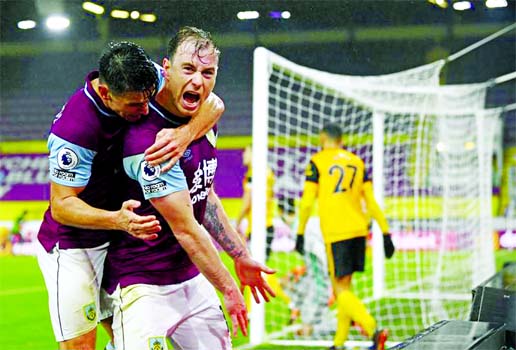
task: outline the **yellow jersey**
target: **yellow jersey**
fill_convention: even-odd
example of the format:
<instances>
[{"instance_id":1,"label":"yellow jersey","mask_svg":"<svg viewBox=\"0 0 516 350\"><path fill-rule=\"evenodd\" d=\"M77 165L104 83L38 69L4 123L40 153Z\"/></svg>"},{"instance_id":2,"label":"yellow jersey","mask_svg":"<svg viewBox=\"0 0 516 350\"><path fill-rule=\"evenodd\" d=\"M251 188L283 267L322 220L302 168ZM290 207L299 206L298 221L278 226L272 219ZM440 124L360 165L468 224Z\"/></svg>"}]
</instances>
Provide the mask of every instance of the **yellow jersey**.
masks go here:
<instances>
[{"instance_id":1,"label":"yellow jersey","mask_svg":"<svg viewBox=\"0 0 516 350\"><path fill-rule=\"evenodd\" d=\"M266 227L270 227L273 226L274 206L274 194L273 190L274 186L274 172L269 168L267 169L266 182ZM247 172L244 178L243 185L244 191L251 191L252 177L252 167L249 167ZM248 222L246 233L247 235L251 232L252 224L252 210L250 210L247 216Z\"/></svg>"},{"instance_id":2,"label":"yellow jersey","mask_svg":"<svg viewBox=\"0 0 516 350\"><path fill-rule=\"evenodd\" d=\"M332 148L323 150L313 155L305 171L306 177L300 211L300 225L298 233L303 234L305 224L310 214L313 203L317 199L321 229L325 243L331 243L368 235L369 219L363 208L364 201L370 215L377 221L384 233L388 232L389 228L385 218L374 198L372 190L372 185L367 176L364 163L360 157L348 151L338 148Z\"/></svg>"}]
</instances>

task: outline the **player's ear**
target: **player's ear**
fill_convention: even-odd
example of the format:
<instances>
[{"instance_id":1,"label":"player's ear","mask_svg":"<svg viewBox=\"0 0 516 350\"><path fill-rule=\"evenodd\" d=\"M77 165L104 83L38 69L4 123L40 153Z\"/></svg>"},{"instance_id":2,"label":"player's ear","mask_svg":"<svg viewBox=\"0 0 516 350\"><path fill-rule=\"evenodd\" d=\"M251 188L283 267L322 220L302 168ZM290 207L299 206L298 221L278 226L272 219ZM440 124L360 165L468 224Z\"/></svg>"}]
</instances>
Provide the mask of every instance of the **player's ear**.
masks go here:
<instances>
[{"instance_id":1,"label":"player's ear","mask_svg":"<svg viewBox=\"0 0 516 350\"><path fill-rule=\"evenodd\" d=\"M163 60L162 65L162 66L164 70L164 74L165 78L168 78L168 70L170 69L171 65L171 63L169 59L165 57Z\"/></svg>"},{"instance_id":2,"label":"player's ear","mask_svg":"<svg viewBox=\"0 0 516 350\"><path fill-rule=\"evenodd\" d=\"M99 96L104 100L109 100L109 89L106 85L100 84L99 83L98 88Z\"/></svg>"}]
</instances>

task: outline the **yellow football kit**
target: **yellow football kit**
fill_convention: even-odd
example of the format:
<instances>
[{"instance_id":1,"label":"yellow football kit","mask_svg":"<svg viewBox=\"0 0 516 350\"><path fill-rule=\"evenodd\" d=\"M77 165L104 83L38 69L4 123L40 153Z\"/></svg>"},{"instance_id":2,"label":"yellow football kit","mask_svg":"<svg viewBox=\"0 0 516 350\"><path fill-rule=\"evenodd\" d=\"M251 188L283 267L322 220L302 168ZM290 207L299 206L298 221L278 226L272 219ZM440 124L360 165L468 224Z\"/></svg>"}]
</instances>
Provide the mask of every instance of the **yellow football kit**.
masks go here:
<instances>
[{"instance_id":1,"label":"yellow football kit","mask_svg":"<svg viewBox=\"0 0 516 350\"><path fill-rule=\"evenodd\" d=\"M384 233L389 232L388 224L373 195L371 183L367 177L364 162L354 154L341 148L334 148L323 150L313 155L305 171L306 178L300 206L300 225L307 222L314 200L318 201L318 214L320 218L321 230L325 243L331 243L368 235L369 217L362 206L365 201L369 215L375 219ZM304 227L299 226L298 233L304 233Z\"/></svg>"},{"instance_id":2,"label":"yellow football kit","mask_svg":"<svg viewBox=\"0 0 516 350\"><path fill-rule=\"evenodd\" d=\"M388 224L373 195L372 184L367 177L364 162L357 156L350 152L340 148L326 148L312 156L305 173L306 177L300 206L298 234L303 234L314 202L318 200L321 231L327 248L330 277L335 284L335 277L335 272L334 263L336 263L332 248L336 248L340 244L354 242L357 238L367 236L370 216L375 219L384 234L389 231ZM348 336L350 324L352 320L362 327L365 333L370 337L375 334L376 322L359 298L349 289L341 289L336 293L337 307L337 328L334 340L336 346L343 345ZM363 258L364 251L358 252L357 248L357 257ZM367 207L367 212L363 207L364 203ZM364 244L361 249L366 249Z\"/></svg>"}]
</instances>

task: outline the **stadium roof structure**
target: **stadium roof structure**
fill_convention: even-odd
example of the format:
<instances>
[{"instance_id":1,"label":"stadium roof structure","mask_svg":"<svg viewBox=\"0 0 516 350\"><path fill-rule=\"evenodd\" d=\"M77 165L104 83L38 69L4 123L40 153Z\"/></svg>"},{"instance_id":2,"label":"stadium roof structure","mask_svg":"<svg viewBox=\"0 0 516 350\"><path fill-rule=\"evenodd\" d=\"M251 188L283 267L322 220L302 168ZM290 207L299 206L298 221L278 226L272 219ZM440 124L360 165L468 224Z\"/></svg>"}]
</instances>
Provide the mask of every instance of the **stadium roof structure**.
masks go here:
<instances>
[{"instance_id":1,"label":"stadium roof structure","mask_svg":"<svg viewBox=\"0 0 516 350\"><path fill-rule=\"evenodd\" d=\"M345 28L352 33L357 28L396 27L421 25L450 27L455 24L468 25L506 23L515 21L515 0L508 0L508 8L487 9L484 1L472 1L474 9L466 11L456 11L450 6L442 8L423 0L408 0L404 1L388 0L330 0L326 1L306 0L268 0L264 1L232 0L151 1L137 0L113 0L95 1L91 1L103 5L106 11L101 17L109 20L109 31L111 37L168 35L183 25L194 25L216 33L225 32L287 32L303 30L330 30L336 28ZM77 38L94 39L99 35L98 17L82 10L82 0L29 0L11 1L0 1L0 17L1 41L11 42L37 40L46 37L41 31L22 31L15 27L18 21L31 18L41 23L51 10L59 9L71 18L70 30ZM109 12L114 9L152 13L158 17L155 23L146 23L139 21L114 19L109 17ZM257 20L242 21L237 18L238 11L257 11L261 14ZM289 19L277 18L274 12L289 11L291 15Z\"/></svg>"}]
</instances>

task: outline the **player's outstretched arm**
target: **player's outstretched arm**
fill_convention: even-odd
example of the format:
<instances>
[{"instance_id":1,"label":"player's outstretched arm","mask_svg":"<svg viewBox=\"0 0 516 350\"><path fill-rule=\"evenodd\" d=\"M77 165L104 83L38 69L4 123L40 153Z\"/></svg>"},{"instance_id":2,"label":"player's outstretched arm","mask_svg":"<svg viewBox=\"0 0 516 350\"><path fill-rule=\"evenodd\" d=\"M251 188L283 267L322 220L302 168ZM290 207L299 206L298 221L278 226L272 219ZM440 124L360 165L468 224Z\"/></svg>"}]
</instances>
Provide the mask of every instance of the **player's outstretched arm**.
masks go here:
<instances>
[{"instance_id":1,"label":"player's outstretched arm","mask_svg":"<svg viewBox=\"0 0 516 350\"><path fill-rule=\"evenodd\" d=\"M171 169L174 164L179 160L190 143L195 140L203 136L215 125L222 115L225 109L223 101L215 94L211 93L207 100L202 104L198 113L186 124L177 128L163 129L156 136L155 143L145 151L145 160L154 166L168 162L162 167L161 171L165 172Z\"/></svg>"},{"instance_id":2,"label":"player's outstretched arm","mask_svg":"<svg viewBox=\"0 0 516 350\"><path fill-rule=\"evenodd\" d=\"M120 210L116 211L110 211L97 208L91 206L78 197L85 187L71 187L58 184L51 182L51 196L50 200L53 218L61 224L80 228L91 229L118 230L125 231L138 238L145 239L153 239L157 238L156 232L161 230L159 222L154 215L145 216L141 216L134 213L133 210L140 206L140 202L133 200L124 202Z\"/></svg>"},{"instance_id":3,"label":"player's outstretched arm","mask_svg":"<svg viewBox=\"0 0 516 350\"><path fill-rule=\"evenodd\" d=\"M202 223L206 229L214 239L224 250L229 255L233 258L235 266L235 270L240 281L242 290L248 285L256 302L259 303L258 293L260 293L266 302L270 301L269 296L275 297L275 294L262 275L262 273L271 274L276 273L274 270L252 259L246 246L241 237L231 224L219 198L212 188L209 194L205 215Z\"/></svg>"},{"instance_id":4,"label":"player's outstretched arm","mask_svg":"<svg viewBox=\"0 0 516 350\"><path fill-rule=\"evenodd\" d=\"M206 231L197 222L193 214L193 209L188 190L181 190L162 197L150 199L153 206L163 215L173 232L178 241L186 252L191 260L203 274L223 296L226 308L231 318L233 326L233 334L235 337L239 326L245 336L247 334L247 327L248 323L246 306L242 295L239 290L235 281L231 276L229 272L222 262L218 253Z\"/></svg>"}]
</instances>

